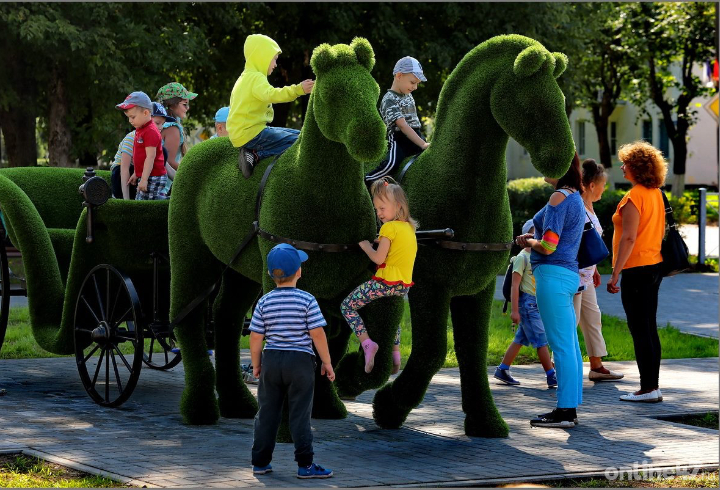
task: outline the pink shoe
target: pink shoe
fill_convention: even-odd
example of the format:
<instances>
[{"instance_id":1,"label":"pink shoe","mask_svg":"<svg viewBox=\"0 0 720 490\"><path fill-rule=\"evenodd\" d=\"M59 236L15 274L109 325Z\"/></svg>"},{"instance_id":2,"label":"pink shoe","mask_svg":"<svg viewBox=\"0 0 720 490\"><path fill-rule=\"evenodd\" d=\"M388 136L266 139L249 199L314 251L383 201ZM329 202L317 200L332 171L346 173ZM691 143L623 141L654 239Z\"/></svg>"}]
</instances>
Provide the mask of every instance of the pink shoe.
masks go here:
<instances>
[{"instance_id":1,"label":"pink shoe","mask_svg":"<svg viewBox=\"0 0 720 490\"><path fill-rule=\"evenodd\" d=\"M370 373L374 366L374 358L379 348L378 344L369 339L366 340L361 343L364 351L365 361L365 372Z\"/></svg>"},{"instance_id":2,"label":"pink shoe","mask_svg":"<svg viewBox=\"0 0 720 490\"><path fill-rule=\"evenodd\" d=\"M392 353L393 363L393 367L391 373L392 374L396 374L399 372L401 365L401 356L400 351L395 351L394 349Z\"/></svg>"}]
</instances>

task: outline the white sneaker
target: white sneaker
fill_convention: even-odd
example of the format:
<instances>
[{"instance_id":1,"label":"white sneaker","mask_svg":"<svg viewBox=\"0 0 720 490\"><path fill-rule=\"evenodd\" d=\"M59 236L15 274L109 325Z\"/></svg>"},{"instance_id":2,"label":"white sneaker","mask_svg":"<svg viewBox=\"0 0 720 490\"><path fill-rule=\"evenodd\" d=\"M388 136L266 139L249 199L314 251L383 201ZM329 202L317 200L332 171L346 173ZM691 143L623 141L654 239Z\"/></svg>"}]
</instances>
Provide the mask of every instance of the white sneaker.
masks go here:
<instances>
[{"instance_id":1,"label":"white sneaker","mask_svg":"<svg viewBox=\"0 0 720 490\"><path fill-rule=\"evenodd\" d=\"M631 393L626 394L619 397L619 399L623 401L636 402L654 403L661 402L663 399L662 395L659 389L657 389L650 392L638 395Z\"/></svg>"}]
</instances>

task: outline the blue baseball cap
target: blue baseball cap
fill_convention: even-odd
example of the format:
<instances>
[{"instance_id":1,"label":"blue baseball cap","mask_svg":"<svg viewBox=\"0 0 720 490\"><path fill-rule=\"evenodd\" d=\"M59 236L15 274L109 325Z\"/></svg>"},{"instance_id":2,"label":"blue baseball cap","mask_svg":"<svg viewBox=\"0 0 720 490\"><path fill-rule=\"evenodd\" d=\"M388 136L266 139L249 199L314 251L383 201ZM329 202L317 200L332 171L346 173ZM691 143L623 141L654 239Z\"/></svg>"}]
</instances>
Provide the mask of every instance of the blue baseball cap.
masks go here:
<instances>
[{"instance_id":1,"label":"blue baseball cap","mask_svg":"<svg viewBox=\"0 0 720 490\"><path fill-rule=\"evenodd\" d=\"M283 243L272 248L267 257L268 271L271 276L277 279L281 279L289 277L295 274L301 266L302 263L308 259L308 255L304 252L296 249L291 245ZM284 273L282 277L273 276L273 271L279 269Z\"/></svg>"},{"instance_id":2,"label":"blue baseball cap","mask_svg":"<svg viewBox=\"0 0 720 490\"><path fill-rule=\"evenodd\" d=\"M229 112L229 107L226 106L221 108L216 112L215 117L215 122L218 123L226 123L228 118Z\"/></svg>"},{"instance_id":3,"label":"blue baseball cap","mask_svg":"<svg viewBox=\"0 0 720 490\"><path fill-rule=\"evenodd\" d=\"M125 100L121 103L116 105L116 109L125 110L130 109L137 106L138 107L145 108L152 111L152 104L151 100L148 95L140 91L136 91L138 92L133 92L125 98Z\"/></svg>"},{"instance_id":4,"label":"blue baseball cap","mask_svg":"<svg viewBox=\"0 0 720 490\"><path fill-rule=\"evenodd\" d=\"M152 102L152 117L161 117L165 118L166 122L175 122L176 120L175 118L168 115L166 110L164 106L157 102Z\"/></svg>"}]
</instances>

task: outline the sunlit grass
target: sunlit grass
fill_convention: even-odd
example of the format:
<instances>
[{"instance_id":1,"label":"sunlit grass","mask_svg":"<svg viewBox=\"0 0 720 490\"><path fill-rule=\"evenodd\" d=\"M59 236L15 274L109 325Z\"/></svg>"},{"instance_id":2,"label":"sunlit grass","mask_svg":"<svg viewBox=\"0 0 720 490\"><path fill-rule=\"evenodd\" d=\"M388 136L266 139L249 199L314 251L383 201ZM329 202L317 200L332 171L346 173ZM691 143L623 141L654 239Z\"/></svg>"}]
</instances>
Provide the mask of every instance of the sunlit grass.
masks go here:
<instances>
[{"instance_id":1,"label":"sunlit grass","mask_svg":"<svg viewBox=\"0 0 720 490\"><path fill-rule=\"evenodd\" d=\"M20 454L21 455L0 455L0 488L45 488L49 487L60 488L114 488L126 486L104 477L90 475L38 459Z\"/></svg>"}]
</instances>

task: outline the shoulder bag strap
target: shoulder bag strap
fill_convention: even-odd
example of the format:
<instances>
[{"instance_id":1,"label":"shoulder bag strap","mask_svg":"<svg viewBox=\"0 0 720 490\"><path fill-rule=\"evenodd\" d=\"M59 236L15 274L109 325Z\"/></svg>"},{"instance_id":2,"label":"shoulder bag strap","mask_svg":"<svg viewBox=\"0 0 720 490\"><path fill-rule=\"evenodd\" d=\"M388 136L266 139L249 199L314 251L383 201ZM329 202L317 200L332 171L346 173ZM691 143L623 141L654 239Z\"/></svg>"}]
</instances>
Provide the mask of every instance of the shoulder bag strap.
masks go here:
<instances>
[{"instance_id":1,"label":"shoulder bag strap","mask_svg":"<svg viewBox=\"0 0 720 490\"><path fill-rule=\"evenodd\" d=\"M666 220L670 227L675 227L675 222L672 208L670 205L666 195L662 190L663 189L658 189L662 196L665 208L665 212Z\"/></svg>"}]
</instances>

